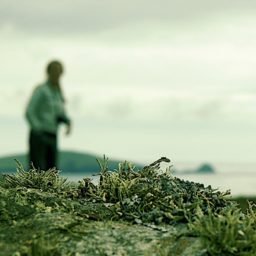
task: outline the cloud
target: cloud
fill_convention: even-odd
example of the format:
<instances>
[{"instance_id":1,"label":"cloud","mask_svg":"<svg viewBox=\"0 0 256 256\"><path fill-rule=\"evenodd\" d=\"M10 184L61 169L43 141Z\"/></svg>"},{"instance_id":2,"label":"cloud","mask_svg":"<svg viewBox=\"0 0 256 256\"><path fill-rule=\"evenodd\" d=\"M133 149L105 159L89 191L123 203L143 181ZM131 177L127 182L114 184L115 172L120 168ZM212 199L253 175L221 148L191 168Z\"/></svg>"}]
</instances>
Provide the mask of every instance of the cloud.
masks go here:
<instances>
[{"instance_id":1,"label":"cloud","mask_svg":"<svg viewBox=\"0 0 256 256\"><path fill-rule=\"evenodd\" d=\"M256 113L256 94L242 92L238 91L226 94L220 91L202 90L194 89L193 91L189 90L158 90L157 88L141 87L137 90L125 88L110 87L107 92L102 93L96 88L90 90L86 89L80 91L69 95L68 109L70 109L71 115L79 119L80 118L110 122L115 122L119 119L125 121L133 123L148 124L158 123L162 125L175 122L190 122L213 121L220 122L220 120L231 121L250 121Z\"/></svg>"},{"instance_id":2,"label":"cloud","mask_svg":"<svg viewBox=\"0 0 256 256\"><path fill-rule=\"evenodd\" d=\"M179 23L180 25L193 22L201 23L213 16L217 18L220 13L225 13L229 15L236 12L247 12L256 6L255 2L248 0L241 1L237 0L233 0L231 6L229 1L217 0L213 1L197 0L192 1L182 0L177 0L173 1L163 0L156 1L152 0L123 1L117 0L103 0L99 1L89 0L73 0L51 1L50 0L40 1L27 0L25 1L1 0L0 7L0 22L1 26L13 26L19 30L37 34L70 34L77 33L82 34L99 33L113 29L113 28L126 26L130 24L137 24L144 23L148 21L162 22L170 25Z\"/></svg>"}]
</instances>

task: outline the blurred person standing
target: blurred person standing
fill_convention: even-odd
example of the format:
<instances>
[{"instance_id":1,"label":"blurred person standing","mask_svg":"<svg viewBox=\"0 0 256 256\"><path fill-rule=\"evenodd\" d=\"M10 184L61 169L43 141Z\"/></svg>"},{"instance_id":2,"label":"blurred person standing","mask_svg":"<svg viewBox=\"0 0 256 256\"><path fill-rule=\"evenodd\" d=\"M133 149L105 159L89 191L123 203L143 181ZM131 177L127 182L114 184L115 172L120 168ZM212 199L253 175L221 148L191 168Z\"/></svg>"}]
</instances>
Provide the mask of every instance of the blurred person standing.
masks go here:
<instances>
[{"instance_id":1,"label":"blurred person standing","mask_svg":"<svg viewBox=\"0 0 256 256\"><path fill-rule=\"evenodd\" d=\"M61 123L66 124L66 135L69 135L71 131L71 122L65 111L65 101L60 83L60 78L64 71L61 62L54 60L49 63L46 68L47 78L45 82L35 88L30 99L26 109L26 118L30 127L29 142L29 163L33 165L36 169L47 170L54 167L58 168L58 128Z\"/></svg>"}]
</instances>

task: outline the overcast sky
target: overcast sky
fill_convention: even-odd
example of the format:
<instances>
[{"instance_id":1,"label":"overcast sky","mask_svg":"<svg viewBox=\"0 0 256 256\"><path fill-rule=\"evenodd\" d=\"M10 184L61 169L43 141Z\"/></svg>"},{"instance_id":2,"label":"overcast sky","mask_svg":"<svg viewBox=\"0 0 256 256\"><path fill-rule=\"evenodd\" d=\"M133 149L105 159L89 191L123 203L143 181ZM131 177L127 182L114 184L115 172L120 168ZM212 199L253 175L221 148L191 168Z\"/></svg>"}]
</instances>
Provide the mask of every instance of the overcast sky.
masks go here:
<instances>
[{"instance_id":1,"label":"overcast sky","mask_svg":"<svg viewBox=\"0 0 256 256\"><path fill-rule=\"evenodd\" d=\"M163 0L155 1L145 0L137 1L104 0L98 1L92 0L34 1L30 0L20 1L0 0L0 71L1 96L0 101L1 143L0 156L27 151L27 138L28 128L24 120L24 109L33 88L45 79L45 67L48 61L56 58L62 60L66 71L62 81L67 101L67 109L74 122L73 134L68 138L60 135L60 148L107 155L114 158L133 160L145 163L153 161L162 156L170 157L174 163L187 162L230 162L255 163L256 143L256 2L247 0L235 1L215 0L177 1Z\"/></svg>"}]
</instances>

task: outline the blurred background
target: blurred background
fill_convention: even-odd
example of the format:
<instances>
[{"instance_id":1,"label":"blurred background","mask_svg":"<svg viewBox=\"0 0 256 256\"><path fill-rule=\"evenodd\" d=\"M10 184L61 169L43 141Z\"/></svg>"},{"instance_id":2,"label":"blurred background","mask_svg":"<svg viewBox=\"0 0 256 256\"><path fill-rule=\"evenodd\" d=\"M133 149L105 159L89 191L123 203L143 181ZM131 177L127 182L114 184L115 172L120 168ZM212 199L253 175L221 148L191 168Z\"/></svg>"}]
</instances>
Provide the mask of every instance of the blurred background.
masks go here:
<instances>
[{"instance_id":1,"label":"blurred background","mask_svg":"<svg viewBox=\"0 0 256 256\"><path fill-rule=\"evenodd\" d=\"M45 79L45 68L50 59L58 59L63 62L65 69L62 84L67 102L67 110L73 121L73 134L69 137L64 137L64 130L60 130L60 150L101 155L106 154L109 158L132 161L143 165L148 164L163 156L170 158L175 169L184 171L192 170L205 163L211 166L217 174L226 176L215 176L216 182L222 188L241 189L237 193L256 193L256 177L255 173L256 165L256 38L256 2L249 0L214 0L195 0L191 1L177 0L138 0L134 1L104 0L99 1L87 0L39 1L25 0L0 0L0 7L0 85L1 89L0 106L0 156L4 157L27 153L28 127L24 118L25 108L33 89ZM228 183L231 179L230 172L237 173L236 183ZM225 184L218 183L221 179ZM246 178L243 185L242 178Z\"/></svg>"}]
</instances>

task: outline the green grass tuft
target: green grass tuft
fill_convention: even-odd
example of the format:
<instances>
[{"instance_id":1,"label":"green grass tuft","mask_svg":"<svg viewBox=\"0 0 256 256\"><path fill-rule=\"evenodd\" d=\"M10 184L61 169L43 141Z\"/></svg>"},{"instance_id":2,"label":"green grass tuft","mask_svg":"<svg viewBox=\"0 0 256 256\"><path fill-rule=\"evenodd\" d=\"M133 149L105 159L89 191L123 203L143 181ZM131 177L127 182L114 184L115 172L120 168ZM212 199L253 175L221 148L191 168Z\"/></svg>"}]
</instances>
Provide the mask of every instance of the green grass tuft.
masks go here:
<instances>
[{"instance_id":1,"label":"green grass tuft","mask_svg":"<svg viewBox=\"0 0 256 256\"><path fill-rule=\"evenodd\" d=\"M38 170L34 168L30 169L29 171L25 171L22 166L20 162L16 161L17 165L17 169L16 173L12 174L4 174L2 175L2 179L0 179L0 184L2 187L9 188L13 188L20 187L40 189L44 191L60 191L64 189L67 185L67 179L59 176L60 171L54 168L46 171L44 170Z\"/></svg>"}]
</instances>

